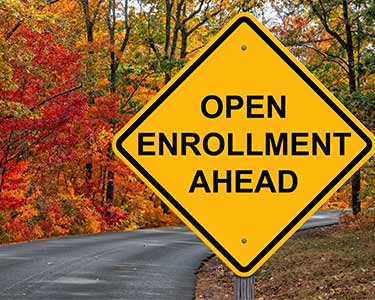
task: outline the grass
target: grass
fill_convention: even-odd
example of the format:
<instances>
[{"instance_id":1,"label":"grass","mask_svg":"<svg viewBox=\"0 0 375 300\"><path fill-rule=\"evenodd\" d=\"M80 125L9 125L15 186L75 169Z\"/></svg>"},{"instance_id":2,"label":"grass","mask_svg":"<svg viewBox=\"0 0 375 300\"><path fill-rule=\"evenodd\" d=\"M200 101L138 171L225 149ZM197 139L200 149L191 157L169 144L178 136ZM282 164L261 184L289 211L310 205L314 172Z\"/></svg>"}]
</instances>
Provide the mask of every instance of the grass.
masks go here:
<instances>
[{"instance_id":1,"label":"grass","mask_svg":"<svg viewBox=\"0 0 375 300\"><path fill-rule=\"evenodd\" d=\"M287 242L256 274L256 300L375 300L375 214L367 214L357 218L346 217L344 224L336 226L316 229L301 232ZM233 299L232 273L214 257L203 265L198 276L196 299L213 299L217 300L228 299Z\"/></svg>"}]
</instances>

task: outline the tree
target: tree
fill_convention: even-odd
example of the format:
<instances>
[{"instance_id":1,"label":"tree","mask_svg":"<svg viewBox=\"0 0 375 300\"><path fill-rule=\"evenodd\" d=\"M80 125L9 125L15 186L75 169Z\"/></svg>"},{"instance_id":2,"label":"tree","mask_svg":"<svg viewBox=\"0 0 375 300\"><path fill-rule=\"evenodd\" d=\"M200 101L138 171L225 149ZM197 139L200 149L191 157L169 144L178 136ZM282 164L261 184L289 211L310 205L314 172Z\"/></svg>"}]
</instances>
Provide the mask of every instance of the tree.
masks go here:
<instances>
[{"instance_id":1,"label":"tree","mask_svg":"<svg viewBox=\"0 0 375 300\"><path fill-rule=\"evenodd\" d=\"M140 15L145 21L140 27L141 32L146 35L145 44L151 51L154 56L151 66L156 73L163 74L165 85L171 80L172 75L186 63L188 56L203 47L207 37L217 30L234 11L231 1L219 0L196 0L192 1L180 0L164 0L162 1L145 1L141 7ZM209 22L216 18L220 21L211 23L216 25L209 28L205 28ZM163 211L168 212L168 207L162 202ZM193 43L194 35L196 35L198 42L196 46ZM188 47L193 44L195 47Z\"/></svg>"},{"instance_id":2,"label":"tree","mask_svg":"<svg viewBox=\"0 0 375 300\"><path fill-rule=\"evenodd\" d=\"M373 20L375 7L370 1L358 0L344 0L324 1L302 0L300 1L285 1L281 5L280 1L273 1L274 6L287 28L274 27L286 44L290 46L300 59L311 62L315 55L311 53L311 50L320 56L319 68L328 66L331 72L336 72L337 78L347 78L341 89L336 88L335 92L358 117L362 119L371 106L364 107L360 98L364 99L363 90L366 84L365 76L369 74L364 58L374 57L374 50L371 46L371 41L374 36ZM352 204L353 214L357 214L361 211L360 192L361 173L359 169L353 176L351 181L352 189ZM327 72L322 72L322 76L326 76ZM302 54L301 49L308 52Z\"/></svg>"}]
</instances>

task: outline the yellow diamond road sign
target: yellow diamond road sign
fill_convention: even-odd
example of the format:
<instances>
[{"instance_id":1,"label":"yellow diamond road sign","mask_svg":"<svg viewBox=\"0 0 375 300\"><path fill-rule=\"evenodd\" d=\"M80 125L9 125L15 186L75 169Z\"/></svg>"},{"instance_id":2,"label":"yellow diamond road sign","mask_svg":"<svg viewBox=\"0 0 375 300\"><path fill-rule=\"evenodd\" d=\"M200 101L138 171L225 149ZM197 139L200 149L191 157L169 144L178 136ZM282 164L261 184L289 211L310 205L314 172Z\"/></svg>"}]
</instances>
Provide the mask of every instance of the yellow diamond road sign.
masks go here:
<instances>
[{"instance_id":1,"label":"yellow diamond road sign","mask_svg":"<svg viewBox=\"0 0 375 300\"><path fill-rule=\"evenodd\" d=\"M374 136L300 63L250 14L241 14L233 20L168 84L114 137L113 147L117 155L138 174L177 215L239 276L250 276L335 192L374 152Z\"/></svg>"}]
</instances>

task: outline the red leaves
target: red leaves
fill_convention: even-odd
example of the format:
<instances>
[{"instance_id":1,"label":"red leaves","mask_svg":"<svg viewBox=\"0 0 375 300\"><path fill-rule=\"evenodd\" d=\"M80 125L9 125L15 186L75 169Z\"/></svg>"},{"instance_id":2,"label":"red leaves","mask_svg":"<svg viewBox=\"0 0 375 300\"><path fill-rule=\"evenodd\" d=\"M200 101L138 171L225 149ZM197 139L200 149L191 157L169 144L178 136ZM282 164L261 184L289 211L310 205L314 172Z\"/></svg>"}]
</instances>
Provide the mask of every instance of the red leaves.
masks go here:
<instances>
[{"instance_id":1,"label":"red leaves","mask_svg":"<svg viewBox=\"0 0 375 300\"><path fill-rule=\"evenodd\" d=\"M145 226L149 223L143 215L152 215L152 224L160 224L163 216L159 201L148 199L144 185L121 163L115 159L110 147L113 133L131 118L130 113L125 109L138 110L136 98L141 104L155 92L147 78L150 74L125 74L125 81L119 74L117 85L118 94L109 92L108 69L108 43L96 44L87 51L82 46L81 31L76 31L77 36L61 39L66 33L41 30L42 26L29 28L31 22L21 22L5 45L6 51L0 53L0 68L4 60L8 68L6 78L0 74L0 243L69 234L88 233ZM109 180L114 183L114 198L107 197ZM2 25L11 27L0 32L10 32L12 25L0 21ZM64 26L55 25L62 30Z\"/></svg>"},{"instance_id":2,"label":"red leaves","mask_svg":"<svg viewBox=\"0 0 375 300\"><path fill-rule=\"evenodd\" d=\"M0 195L0 211L11 211L17 209L27 202L27 198L24 194L25 182L24 172L26 168L26 163L9 163L7 167L7 172L5 172L1 178Z\"/></svg>"},{"instance_id":3,"label":"red leaves","mask_svg":"<svg viewBox=\"0 0 375 300\"><path fill-rule=\"evenodd\" d=\"M120 221L128 219L129 216L124 212L124 210L118 207L113 206L107 203L103 206L99 207L97 207L97 211L101 214L106 224L110 226L116 225Z\"/></svg>"},{"instance_id":4,"label":"red leaves","mask_svg":"<svg viewBox=\"0 0 375 300\"><path fill-rule=\"evenodd\" d=\"M0 198L0 211L10 210L12 209L16 209L22 206L27 200L24 198L19 199L19 198L8 196L4 196Z\"/></svg>"}]
</instances>

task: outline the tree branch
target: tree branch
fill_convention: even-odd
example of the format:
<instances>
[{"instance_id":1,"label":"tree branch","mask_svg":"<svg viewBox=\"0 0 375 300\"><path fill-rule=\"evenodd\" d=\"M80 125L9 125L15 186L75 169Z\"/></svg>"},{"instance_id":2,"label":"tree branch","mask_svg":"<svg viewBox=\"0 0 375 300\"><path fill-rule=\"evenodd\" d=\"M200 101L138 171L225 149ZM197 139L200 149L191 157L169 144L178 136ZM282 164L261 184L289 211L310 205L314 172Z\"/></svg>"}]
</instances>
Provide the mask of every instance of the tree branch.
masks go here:
<instances>
[{"instance_id":1,"label":"tree branch","mask_svg":"<svg viewBox=\"0 0 375 300\"><path fill-rule=\"evenodd\" d=\"M17 30L22 24L25 20L22 19L17 22L17 23L12 29L11 31L6 34L5 40L9 40L11 37ZM46 0L47 5L50 5L60 1L61 0ZM44 6L39 9L41 10L46 6ZM32 18L32 16L28 16L28 18Z\"/></svg>"},{"instance_id":2,"label":"tree branch","mask_svg":"<svg viewBox=\"0 0 375 300\"><path fill-rule=\"evenodd\" d=\"M187 52L187 54L190 54L195 52L203 48L204 46L203 45L198 47L197 47Z\"/></svg>"},{"instance_id":3,"label":"tree branch","mask_svg":"<svg viewBox=\"0 0 375 300\"><path fill-rule=\"evenodd\" d=\"M200 0L200 2L198 8L191 13L190 15L185 18L182 22L185 23L187 22L200 12L203 6L204 2L204 0ZM211 2L210 0L209 2Z\"/></svg>"},{"instance_id":4,"label":"tree branch","mask_svg":"<svg viewBox=\"0 0 375 300\"><path fill-rule=\"evenodd\" d=\"M10 32L8 32L5 38L5 40L9 40L10 38L21 25L22 25L23 21L18 21L16 25L14 26Z\"/></svg>"},{"instance_id":5,"label":"tree branch","mask_svg":"<svg viewBox=\"0 0 375 300\"><path fill-rule=\"evenodd\" d=\"M311 7L313 11L322 23L326 31L340 43L342 47L347 48L347 44L346 43L337 32L330 28L330 27L327 21L327 14L323 4L321 0L319 0L319 3L322 10L322 14L321 14L312 0L307 0Z\"/></svg>"},{"instance_id":6,"label":"tree branch","mask_svg":"<svg viewBox=\"0 0 375 300\"><path fill-rule=\"evenodd\" d=\"M120 48L120 52L123 53L127 45L129 38L131 27L129 24L129 14L128 9L129 11L128 4L128 0L125 0L125 10L124 14L125 14L124 18L125 28L125 35Z\"/></svg>"},{"instance_id":7,"label":"tree branch","mask_svg":"<svg viewBox=\"0 0 375 300\"><path fill-rule=\"evenodd\" d=\"M323 52L318 49L317 48L305 45L304 47L315 51L316 52L326 59L333 62L337 64L348 74L350 73L346 67L348 66L347 62L340 57L327 53ZM335 59L339 59L339 61L337 60ZM333 59L328 59L331 58Z\"/></svg>"},{"instance_id":8,"label":"tree branch","mask_svg":"<svg viewBox=\"0 0 375 300\"><path fill-rule=\"evenodd\" d=\"M291 44L286 43L287 45L292 46L294 45L301 46L308 44L319 43L321 43L326 41L337 40L333 37L329 38L313 40L301 41L297 41L296 44L289 43Z\"/></svg>"},{"instance_id":9,"label":"tree branch","mask_svg":"<svg viewBox=\"0 0 375 300\"><path fill-rule=\"evenodd\" d=\"M82 84L81 84L77 86L62 92L54 95L43 100L39 103L31 108L30 111L33 111L46 103L60 96L62 96L72 92L81 88L82 86Z\"/></svg>"},{"instance_id":10,"label":"tree branch","mask_svg":"<svg viewBox=\"0 0 375 300\"><path fill-rule=\"evenodd\" d=\"M94 24L98 15L100 8L101 3L102 5L103 0L99 0L94 12L93 17L91 22L93 23L91 24Z\"/></svg>"},{"instance_id":11,"label":"tree branch","mask_svg":"<svg viewBox=\"0 0 375 300\"><path fill-rule=\"evenodd\" d=\"M205 24L208 20L210 18L214 17L218 14L220 13L221 9L219 9L213 13L209 16L204 17L201 21L201 22L198 23L194 26L188 31L187 32L188 37L190 35L200 27Z\"/></svg>"},{"instance_id":12,"label":"tree branch","mask_svg":"<svg viewBox=\"0 0 375 300\"><path fill-rule=\"evenodd\" d=\"M143 82L149 77L155 73L156 72L151 72L149 73L144 75L138 83L136 87L132 92L127 98L123 104L123 106L126 106L131 99L135 94L140 87Z\"/></svg>"}]
</instances>

